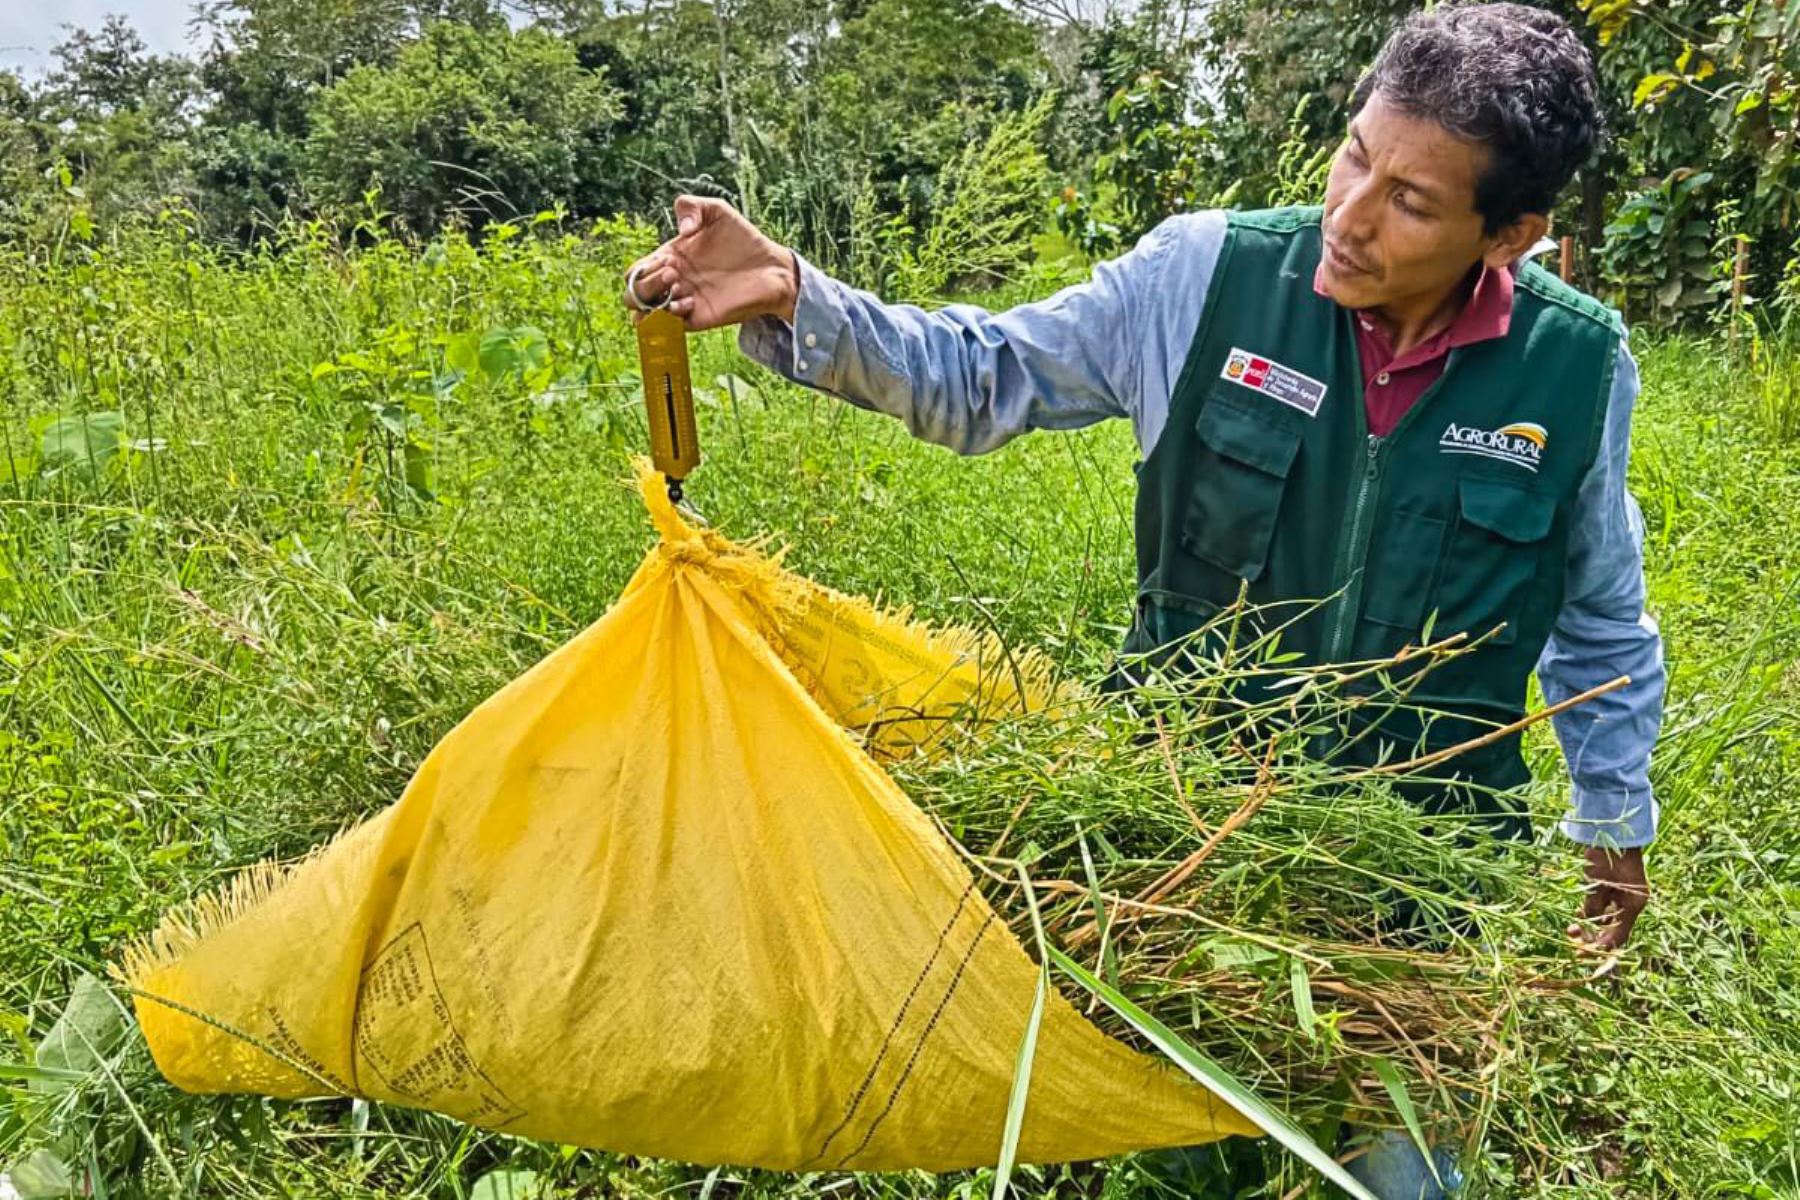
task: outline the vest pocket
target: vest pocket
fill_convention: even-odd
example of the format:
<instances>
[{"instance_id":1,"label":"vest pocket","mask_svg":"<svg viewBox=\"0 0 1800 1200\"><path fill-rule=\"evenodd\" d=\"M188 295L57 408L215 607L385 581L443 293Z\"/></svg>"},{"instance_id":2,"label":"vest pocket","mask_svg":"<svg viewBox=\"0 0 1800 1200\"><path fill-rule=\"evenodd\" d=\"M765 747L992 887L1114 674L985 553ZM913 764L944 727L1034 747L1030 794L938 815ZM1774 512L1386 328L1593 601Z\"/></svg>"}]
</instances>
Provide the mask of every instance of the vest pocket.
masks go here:
<instances>
[{"instance_id":1,"label":"vest pocket","mask_svg":"<svg viewBox=\"0 0 1800 1200\"><path fill-rule=\"evenodd\" d=\"M1459 516L1439 577L1434 606L1439 614L1435 634L1466 632L1474 639L1505 623L1489 642L1510 645L1516 638L1521 602L1537 571L1543 543L1555 519L1556 497L1524 485L1497 479L1465 477L1458 482Z\"/></svg>"},{"instance_id":2,"label":"vest pocket","mask_svg":"<svg viewBox=\"0 0 1800 1200\"><path fill-rule=\"evenodd\" d=\"M1411 631L1421 629L1433 579L1442 558L1447 520L1417 512L1395 511L1377 534L1376 544L1369 557L1364 587L1363 616L1370 621Z\"/></svg>"},{"instance_id":3,"label":"vest pocket","mask_svg":"<svg viewBox=\"0 0 1800 1200\"><path fill-rule=\"evenodd\" d=\"M1256 580L1264 571L1282 497L1302 436L1301 431L1224 395L1214 394L1203 407L1195 425L1200 444L1192 472L1193 486L1181 534L1181 544L1189 553L1241 579Z\"/></svg>"}]
</instances>

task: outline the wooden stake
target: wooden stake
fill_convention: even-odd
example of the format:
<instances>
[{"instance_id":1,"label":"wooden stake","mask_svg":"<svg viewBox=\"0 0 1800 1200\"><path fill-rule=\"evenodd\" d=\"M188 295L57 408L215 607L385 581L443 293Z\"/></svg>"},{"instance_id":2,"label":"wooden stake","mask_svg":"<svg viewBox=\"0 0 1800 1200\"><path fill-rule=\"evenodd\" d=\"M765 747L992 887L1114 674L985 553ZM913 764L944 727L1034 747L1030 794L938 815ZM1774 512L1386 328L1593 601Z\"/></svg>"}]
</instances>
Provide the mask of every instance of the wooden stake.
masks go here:
<instances>
[{"instance_id":1,"label":"wooden stake","mask_svg":"<svg viewBox=\"0 0 1800 1200\"><path fill-rule=\"evenodd\" d=\"M1565 283L1572 282L1573 268L1574 238L1570 235L1563 235L1560 241L1560 278Z\"/></svg>"}]
</instances>

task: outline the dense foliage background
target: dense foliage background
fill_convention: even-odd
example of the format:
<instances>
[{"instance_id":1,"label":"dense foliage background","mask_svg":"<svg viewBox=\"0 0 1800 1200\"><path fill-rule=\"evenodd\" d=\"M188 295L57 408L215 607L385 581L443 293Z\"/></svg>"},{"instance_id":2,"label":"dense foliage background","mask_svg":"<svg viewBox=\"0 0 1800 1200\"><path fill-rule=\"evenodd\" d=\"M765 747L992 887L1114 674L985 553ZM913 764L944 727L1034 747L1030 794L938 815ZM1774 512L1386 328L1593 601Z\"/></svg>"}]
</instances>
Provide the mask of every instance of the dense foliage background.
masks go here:
<instances>
[{"instance_id":1,"label":"dense foliage background","mask_svg":"<svg viewBox=\"0 0 1800 1200\"><path fill-rule=\"evenodd\" d=\"M268 237L291 214L368 220L417 238L555 209L576 216L634 215L659 224L678 189L725 195L827 269L902 292L990 281L1023 265L1018 250L965 244L972 217L1035 226L1052 210L1057 228L1087 254L1114 252L1170 211L1223 201L1249 205L1307 197L1343 124L1348 91L1410 0L1165 0L1094 7L1053 0L528 0L205 0L193 9L194 57L153 55L123 17L67 33L47 71L31 79L0 73L0 237L48 234L58 191L77 195L94 225L153 215L173 196L198 215L204 237L240 247ZM1613 295L1641 324L1718 319L1730 304L1732 269L1743 243L1748 306L1784 298L1792 270L1800 9L1766 0L1544 0L1588 31L1606 79L1616 139L1559 212L1559 230L1576 236L1581 281ZM1002 165L970 162L996 136Z\"/></svg>"}]
</instances>

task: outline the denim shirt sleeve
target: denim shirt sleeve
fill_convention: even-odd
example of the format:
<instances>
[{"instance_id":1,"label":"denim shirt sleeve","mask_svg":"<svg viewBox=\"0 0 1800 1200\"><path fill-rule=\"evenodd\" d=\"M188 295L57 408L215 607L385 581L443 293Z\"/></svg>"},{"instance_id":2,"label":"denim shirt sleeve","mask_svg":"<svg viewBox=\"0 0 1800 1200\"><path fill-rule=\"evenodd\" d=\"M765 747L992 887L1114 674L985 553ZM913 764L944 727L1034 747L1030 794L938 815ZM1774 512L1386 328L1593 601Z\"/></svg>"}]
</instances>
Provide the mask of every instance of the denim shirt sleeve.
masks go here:
<instances>
[{"instance_id":1,"label":"denim shirt sleeve","mask_svg":"<svg viewBox=\"0 0 1800 1200\"><path fill-rule=\"evenodd\" d=\"M1146 454L1162 429L1175 380L1190 344L1226 229L1224 213L1210 212L1168 218L1124 255L1096 266L1092 278L1037 302L996 313L961 303L930 311L911 305L889 303L832 279L800 259L800 287L793 324L765 316L742 324L738 343L747 356L792 380L902 420L914 435L967 455L985 453L1032 429L1075 429L1109 417L1128 417Z\"/></svg>"},{"instance_id":2,"label":"denim shirt sleeve","mask_svg":"<svg viewBox=\"0 0 1800 1200\"><path fill-rule=\"evenodd\" d=\"M1662 644L1656 621L1645 611L1642 515L1626 487L1630 419L1639 388L1638 367L1621 344L1599 455L1578 491L1569 544L1565 601L1536 669L1546 700L1554 704L1622 675L1631 677L1628 685L1552 718L1573 781L1572 809L1561 825L1566 835L1579 843L1620 848L1647 846L1655 837L1659 810L1649 782L1649 760L1660 729L1665 683Z\"/></svg>"}]
</instances>

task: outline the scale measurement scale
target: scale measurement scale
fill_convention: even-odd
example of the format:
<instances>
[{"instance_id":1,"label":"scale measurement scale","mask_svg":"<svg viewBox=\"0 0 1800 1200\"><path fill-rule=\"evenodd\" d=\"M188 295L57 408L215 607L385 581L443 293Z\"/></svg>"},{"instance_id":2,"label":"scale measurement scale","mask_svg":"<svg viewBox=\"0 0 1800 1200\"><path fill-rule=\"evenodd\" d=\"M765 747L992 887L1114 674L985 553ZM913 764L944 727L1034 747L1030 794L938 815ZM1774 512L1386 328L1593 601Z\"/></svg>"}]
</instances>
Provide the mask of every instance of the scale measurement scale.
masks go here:
<instances>
[{"instance_id":1,"label":"scale measurement scale","mask_svg":"<svg viewBox=\"0 0 1800 1200\"><path fill-rule=\"evenodd\" d=\"M684 479L700 464L696 422L686 338L686 323L663 307L645 313L636 328L653 466L666 477L670 501L680 504Z\"/></svg>"}]
</instances>

